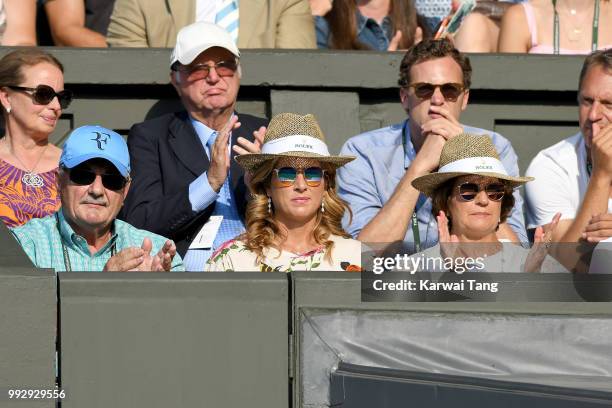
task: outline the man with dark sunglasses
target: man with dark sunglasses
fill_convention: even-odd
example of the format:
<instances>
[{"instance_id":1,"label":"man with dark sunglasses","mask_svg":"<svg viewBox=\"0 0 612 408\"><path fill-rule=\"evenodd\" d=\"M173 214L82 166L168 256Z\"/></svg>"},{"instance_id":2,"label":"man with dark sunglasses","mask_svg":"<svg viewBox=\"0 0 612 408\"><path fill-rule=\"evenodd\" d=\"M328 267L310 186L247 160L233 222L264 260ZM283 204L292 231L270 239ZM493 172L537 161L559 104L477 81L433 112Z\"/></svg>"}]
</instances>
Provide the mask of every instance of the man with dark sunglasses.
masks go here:
<instances>
[{"instance_id":1,"label":"man with dark sunglasses","mask_svg":"<svg viewBox=\"0 0 612 408\"><path fill-rule=\"evenodd\" d=\"M130 163L127 145L122 136L111 130L98 126L84 126L74 130L64 144L58 170L58 187L62 208L56 213L45 218L35 219L11 231L36 267L53 268L57 271L158 271L184 270L180 256L176 256L176 246L172 241L160 236L134 227L116 218L130 187Z\"/></svg>"},{"instance_id":2,"label":"man with dark sunglasses","mask_svg":"<svg viewBox=\"0 0 612 408\"><path fill-rule=\"evenodd\" d=\"M239 61L240 53L229 33L214 24L201 22L185 27L179 32L170 63L170 81L178 93L185 110L164 115L132 126L128 139L133 169L133 183L121 217L132 224L168 237L176 242L179 253L184 257L187 271L202 271L208 258L218 246L244 231L244 217L248 193L243 179L244 171L231 158L232 152L240 153L258 150L267 121L250 115L235 113L235 108L241 74Z\"/></svg>"},{"instance_id":3,"label":"man with dark sunglasses","mask_svg":"<svg viewBox=\"0 0 612 408\"><path fill-rule=\"evenodd\" d=\"M357 156L356 160L338 170L339 195L349 203L353 212L353 221L349 226L347 217L345 224L347 231L362 241L374 243L385 243L404 241L418 251L435 245L438 240L438 231L435 218L431 212L431 200L420 194L411 184L414 179L438 169L441 150L446 141L462 133L489 134L501 160L510 176L518 176L517 157L509 141L496 133L463 125L458 119L467 105L472 72L469 59L458 51L449 40L439 40L425 40L411 48L403 58L400 68L400 101L408 116L404 122L365 133L349 139L343 146L341 154ZM508 220L500 225L498 233L500 238L523 242L527 241L522 210L522 198L516 189L514 208Z\"/></svg>"}]
</instances>

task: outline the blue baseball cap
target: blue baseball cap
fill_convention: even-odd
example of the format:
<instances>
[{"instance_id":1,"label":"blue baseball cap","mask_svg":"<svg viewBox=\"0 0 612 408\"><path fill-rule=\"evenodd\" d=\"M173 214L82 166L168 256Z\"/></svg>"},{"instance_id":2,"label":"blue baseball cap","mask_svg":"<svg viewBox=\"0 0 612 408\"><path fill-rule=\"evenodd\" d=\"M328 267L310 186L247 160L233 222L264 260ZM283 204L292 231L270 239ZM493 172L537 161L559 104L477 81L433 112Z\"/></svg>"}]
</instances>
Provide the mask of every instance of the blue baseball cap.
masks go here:
<instances>
[{"instance_id":1,"label":"blue baseball cap","mask_svg":"<svg viewBox=\"0 0 612 408\"><path fill-rule=\"evenodd\" d=\"M123 137L114 131L97 125L86 125L73 130L64 144L59 164L64 167L70 169L88 160L95 159L105 159L112 163L125 178L130 174L130 159L127 145Z\"/></svg>"}]
</instances>

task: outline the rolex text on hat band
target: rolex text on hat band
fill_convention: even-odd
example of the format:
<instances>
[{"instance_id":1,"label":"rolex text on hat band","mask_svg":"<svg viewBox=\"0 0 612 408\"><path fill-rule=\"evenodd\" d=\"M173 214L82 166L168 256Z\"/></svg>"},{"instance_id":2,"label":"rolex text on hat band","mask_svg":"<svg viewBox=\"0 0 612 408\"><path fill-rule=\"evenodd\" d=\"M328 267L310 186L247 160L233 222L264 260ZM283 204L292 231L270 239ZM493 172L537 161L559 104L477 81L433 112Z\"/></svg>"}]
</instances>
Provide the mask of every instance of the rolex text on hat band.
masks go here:
<instances>
[{"instance_id":1,"label":"rolex text on hat band","mask_svg":"<svg viewBox=\"0 0 612 408\"><path fill-rule=\"evenodd\" d=\"M508 174L500 160L492 157L470 157L451 162L441 167L438 171L438 173L454 173L458 172L465 173L480 173L478 172L497 173L502 174L507 176Z\"/></svg>"},{"instance_id":2,"label":"rolex text on hat band","mask_svg":"<svg viewBox=\"0 0 612 408\"><path fill-rule=\"evenodd\" d=\"M261 153L266 154L281 154L289 152L294 152L298 151L316 154L322 156L330 156L327 146L324 142L311 136L303 135L291 135L269 141L263 144Z\"/></svg>"}]
</instances>

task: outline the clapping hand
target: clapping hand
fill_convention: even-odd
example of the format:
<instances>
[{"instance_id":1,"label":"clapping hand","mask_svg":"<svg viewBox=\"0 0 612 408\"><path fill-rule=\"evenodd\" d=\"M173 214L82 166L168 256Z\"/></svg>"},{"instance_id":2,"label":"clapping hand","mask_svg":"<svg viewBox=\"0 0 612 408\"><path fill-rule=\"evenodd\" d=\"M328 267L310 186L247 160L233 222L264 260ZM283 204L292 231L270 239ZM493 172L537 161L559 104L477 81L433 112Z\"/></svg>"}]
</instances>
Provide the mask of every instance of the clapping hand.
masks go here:
<instances>
[{"instance_id":1,"label":"clapping hand","mask_svg":"<svg viewBox=\"0 0 612 408\"><path fill-rule=\"evenodd\" d=\"M260 153L263 143L267 128L262 126L257 130L253 132L254 139L253 143L245 138L241 137L237 138L237 144L232 147L232 149L236 154L240 155L252 153Z\"/></svg>"},{"instance_id":2,"label":"clapping hand","mask_svg":"<svg viewBox=\"0 0 612 408\"><path fill-rule=\"evenodd\" d=\"M172 266L172 261L176 253L176 246L173 241L167 240L162 247L155 256L152 263L152 270L159 271L170 271Z\"/></svg>"},{"instance_id":3,"label":"clapping hand","mask_svg":"<svg viewBox=\"0 0 612 408\"><path fill-rule=\"evenodd\" d=\"M241 137L237 138L237 144L232 147L233 151L239 155L247 154L260 153L264 140L267 128L262 126L257 130L253 132L254 139L253 143L245 138ZM249 172L245 172L244 181L246 185L249 185L252 176Z\"/></svg>"},{"instance_id":4,"label":"clapping hand","mask_svg":"<svg viewBox=\"0 0 612 408\"><path fill-rule=\"evenodd\" d=\"M524 268L524 272L541 272L541 267L548 253L552 241L553 233L557 226L561 217L561 213L556 213L551 222L547 227L545 232L543 226L537 226L534 237L534 243L527 256Z\"/></svg>"},{"instance_id":5,"label":"clapping hand","mask_svg":"<svg viewBox=\"0 0 612 408\"><path fill-rule=\"evenodd\" d=\"M157 254L151 257L152 242L150 238L146 237L143 241L141 248L145 252L143 263L135 270L140 271L155 271L159 272L170 271L173 258L176 254L176 246L171 240L167 240Z\"/></svg>"},{"instance_id":6,"label":"clapping hand","mask_svg":"<svg viewBox=\"0 0 612 408\"><path fill-rule=\"evenodd\" d=\"M170 271L172 266L172 261L176 253L176 245L168 239L156 255L151 256L152 246L152 240L148 237L144 239L140 248L135 247L125 248L110 258L107 262L103 270L106 271Z\"/></svg>"},{"instance_id":7,"label":"clapping hand","mask_svg":"<svg viewBox=\"0 0 612 408\"><path fill-rule=\"evenodd\" d=\"M442 258L455 258L458 253L459 240L457 236L453 234L450 234L449 227L449 221L444 211L441 210L436 218L438 227L438 231L441 254Z\"/></svg>"},{"instance_id":8,"label":"clapping hand","mask_svg":"<svg viewBox=\"0 0 612 408\"><path fill-rule=\"evenodd\" d=\"M109 259L104 266L103 271L125 271L136 270L143 262L145 258L145 253L142 248L130 247L131 248L126 248L120 251Z\"/></svg>"},{"instance_id":9,"label":"clapping hand","mask_svg":"<svg viewBox=\"0 0 612 408\"><path fill-rule=\"evenodd\" d=\"M240 123L237 116L233 115L223 129L219 133L213 145L210 150L210 165L207 172L207 176L210 186L214 191L218 192L224 184L228 174L230 164L228 150L228 142L231 131L240 127Z\"/></svg>"}]
</instances>

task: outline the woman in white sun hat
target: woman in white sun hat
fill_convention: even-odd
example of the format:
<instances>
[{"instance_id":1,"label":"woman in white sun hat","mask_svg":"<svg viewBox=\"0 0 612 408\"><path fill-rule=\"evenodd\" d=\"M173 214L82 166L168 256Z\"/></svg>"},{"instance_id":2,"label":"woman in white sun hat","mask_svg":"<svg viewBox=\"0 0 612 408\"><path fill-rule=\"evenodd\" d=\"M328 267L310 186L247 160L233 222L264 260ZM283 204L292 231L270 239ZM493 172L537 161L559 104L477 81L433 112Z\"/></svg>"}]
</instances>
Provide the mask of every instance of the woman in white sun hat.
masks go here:
<instances>
[{"instance_id":1,"label":"woman in white sun hat","mask_svg":"<svg viewBox=\"0 0 612 408\"><path fill-rule=\"evenodd\" d=\"M513 243L501 243L496 234L499 224L504 222L512 210L514 204L513 189L533 179L529 177L517 177L509 176L498 156L490 137L483 135L461 134L447 141L441 153L439 171L414 179L412 185L417 189L432 198L432 212L438 221L439 244L415 256L424 258L472 258L481 257L485 261L469 268L462 267L458 272L469 270L484 272L562 272L566 270L553 258L547 255L553 230L557 225L560 213L554 217L551 227L546 233L539 226L535 233L535 244L531 251ZM444 271L447 267L432 269ZM436 264L430 260L429 266Z\"/></svg>"},{"instance_id":2,"label":"woman in white sun hat","mask_svg":"<svg viewBox=\"0 0 612 408\"><path fill-rule=\"evenodd\" d=\"M330 155L322 132L314 116L289 113L281 113L272 118L266 132L261 152L240 155L235 160L251 174L249 186L252 196L246 211L246 232L222 245L210 258L206 269L210 271L279 271L283 272L317 270L324 271L361 271L361 245L342 229L341 220L348 206L336 195L335 170L355 157Z\"/></svg>"}]
</instances>

